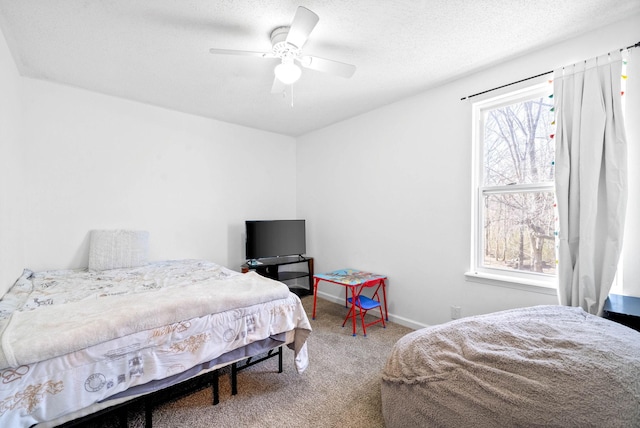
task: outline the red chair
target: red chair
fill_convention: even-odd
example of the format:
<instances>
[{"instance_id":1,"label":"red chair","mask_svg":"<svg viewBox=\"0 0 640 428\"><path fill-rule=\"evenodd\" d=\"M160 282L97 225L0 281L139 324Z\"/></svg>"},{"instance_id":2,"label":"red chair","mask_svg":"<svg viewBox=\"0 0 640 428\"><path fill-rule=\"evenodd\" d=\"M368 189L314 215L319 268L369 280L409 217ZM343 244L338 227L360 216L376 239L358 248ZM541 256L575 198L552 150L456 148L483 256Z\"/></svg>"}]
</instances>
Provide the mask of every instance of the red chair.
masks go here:
<instances>
[{"instance_id":1,"label":"red chair","mask_svg":"<svg viewBox=\"0 0 640 428\"><path fill-rule=\"evenodd\" d=\"M384 286L383 281L372 281L366 282L360 286L350 286L353 296L347 298L347 303L355 303L350 305L350 309L342 325L344 327L347 321L348 320L357 317L356 310L357 307L359 313L364 336L366 337L366 327L382 322L383 328L386 328L385 320L379 295L380 287ZM368 311L377 308L380 310L380 318L369 323L365 323L365 316ZM362 294L363 290L374 286L377 285L372 297L368 297ZM355 330L352 336L356 336Z\"/></svg>"}]
</instances>

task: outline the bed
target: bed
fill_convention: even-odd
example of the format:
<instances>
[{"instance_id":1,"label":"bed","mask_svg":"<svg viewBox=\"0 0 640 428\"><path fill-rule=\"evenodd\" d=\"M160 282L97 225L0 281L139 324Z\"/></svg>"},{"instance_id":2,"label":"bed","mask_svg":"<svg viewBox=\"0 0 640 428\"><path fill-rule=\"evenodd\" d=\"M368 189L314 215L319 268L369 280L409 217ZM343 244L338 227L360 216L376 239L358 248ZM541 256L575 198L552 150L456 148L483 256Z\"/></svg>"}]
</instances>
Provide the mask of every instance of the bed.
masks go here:
<instances>
[{"instance_id":1,"label":"bed","mask_svg":"<svg viewBox=\"0 0 640 428\"><path fill-rule=\"evenodd\" d=\"M0 301L0 427L54 426L133 399L254 355L286 345L293 350L296 370L303 372L308 364L306 340L311 328L300 299L283 284L253 273L241 274L206 260L176 260L148 263L139 266L109 269L56 270L39 272L26 270Z\"/></svg>"},{"instance_id":2,"label":"bed","mask_svg":"<svg viewBox=\"0 0 640 428\"><path fill-rule=\"evenodd\" d=\"M620 324L588 314L580 308L557 306L536 306L465 318L418 330L403 337L394 347L383 370L381 387L383 416L387 427L604 427L640 427L640 333Z\"/></svg>"}]
</instances>

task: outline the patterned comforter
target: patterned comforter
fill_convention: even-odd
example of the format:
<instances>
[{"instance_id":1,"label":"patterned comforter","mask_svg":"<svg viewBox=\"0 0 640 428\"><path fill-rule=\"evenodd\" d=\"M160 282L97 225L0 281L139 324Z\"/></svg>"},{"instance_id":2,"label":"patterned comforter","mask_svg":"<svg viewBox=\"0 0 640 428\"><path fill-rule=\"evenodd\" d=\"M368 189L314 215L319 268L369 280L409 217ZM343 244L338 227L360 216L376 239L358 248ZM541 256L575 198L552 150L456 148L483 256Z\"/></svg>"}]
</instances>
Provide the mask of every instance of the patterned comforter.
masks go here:
<instances>
[{"instance_id":1,"label":"patterned comforter","mask_svg":"<svg viewBox=\"0 0 640 428\"><path fill-rule=\"evenodd\" d=\"M67 270L40 272L26 271L0 302L0 328L2 347L0 354L0 426L27 426L78 410L140 384L168 377L251 343L292 331L297 332L294 345L296 368L301 372L307 367L306 338L311 329L300 300L283 284L252 273L240 274L210 262L198 260L156 262L143 267L93 272L86 270Z\"/></svg>"}]
</instances>

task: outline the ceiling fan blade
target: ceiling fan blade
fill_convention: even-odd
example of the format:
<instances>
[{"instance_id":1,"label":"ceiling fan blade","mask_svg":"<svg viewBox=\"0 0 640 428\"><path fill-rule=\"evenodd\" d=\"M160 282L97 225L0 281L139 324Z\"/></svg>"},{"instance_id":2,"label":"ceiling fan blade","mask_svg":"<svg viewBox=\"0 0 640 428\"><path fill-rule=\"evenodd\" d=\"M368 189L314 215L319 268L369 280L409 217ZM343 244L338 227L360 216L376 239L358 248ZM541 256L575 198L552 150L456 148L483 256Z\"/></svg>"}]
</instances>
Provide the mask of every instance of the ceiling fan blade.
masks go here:
<instances>
[{"instance_id":1,"label":"ceiling fan blade","mask_svg":"<svg viewBox=\"0 0 640 428\"><path fill-rule=\"evenodd\" d=\"M313 56L303 56L300 60L301 65L306 68L339 76L346 78L350 78L354 73L356 69L355 65L348 64Z\"/></svg>"},{"instance_id":2,"label":"ceiling fan blade","mask_svg":"<svg viewBox=\"0 0 640 428\"><path fill-rule=\"evenodd\" d=\"M305 7L299 6L296 12L290 27L286 40L286 42L291 44L300 49L303 47L307 40L309 35L316 25L319 20L318 15Z\"/></svg>"},{"instance_id":3,"label":"ceiling fan blade","mask_svg":"<svg viewBox=\"0 0 640 428\"><path fill-rule=\"evenodd\" d=\"M271 91L272 94L279 94L284 92L286 88L286 85L279 80L278 78L274 78L274 80Z\"/></svg>"},{"instance_id":4,"label":"ceiling fan blade","mask_svg":"<svg viewBox=\"0 0 640 428\"><path fill-rule=\"evenodd\" d=\"M250 51L234 50L220 49L212 48L208 51L213 54L237 55L244 56L253 56L265 58L276 58L271 52L258 52Z\"/></svg>"}]
</instances>

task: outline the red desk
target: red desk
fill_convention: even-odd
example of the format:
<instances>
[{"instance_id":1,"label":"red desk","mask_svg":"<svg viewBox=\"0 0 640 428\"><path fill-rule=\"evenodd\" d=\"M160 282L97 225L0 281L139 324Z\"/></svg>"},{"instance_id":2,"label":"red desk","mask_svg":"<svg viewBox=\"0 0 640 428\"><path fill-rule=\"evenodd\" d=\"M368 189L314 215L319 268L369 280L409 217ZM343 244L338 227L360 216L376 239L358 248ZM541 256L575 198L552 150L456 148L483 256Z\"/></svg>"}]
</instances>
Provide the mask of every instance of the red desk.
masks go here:
<instances>
[{"instance_id":1,"label":"red desk","mask_svg":"<svg viewBox=\"0 0 640 428\"><path fill-rule=\"evenodd\" d=\"M388 322L388 315L386 293L386 283L385 285L386 276L350 269L342 269L327 273L314 275L314 298L312 319L315 319L316 313L317 288L320 281L324 281L340 285L346 287L345 300L345 306L347 306L347 295L351 292L351 307L349 312L345 321L350 317L352 318L353 328L353 335L356 336L356 307L355 303L363 290L368 287L377 287L374 293L375 295L381 288L384 304L384 317ZM363 323L363 331L366 336L365 326Z\"/></svg>"}]
</instances>

